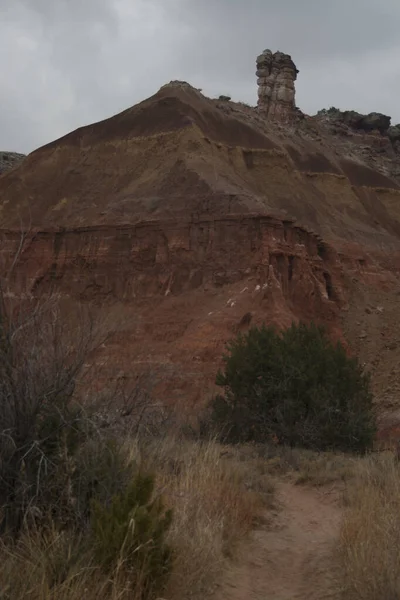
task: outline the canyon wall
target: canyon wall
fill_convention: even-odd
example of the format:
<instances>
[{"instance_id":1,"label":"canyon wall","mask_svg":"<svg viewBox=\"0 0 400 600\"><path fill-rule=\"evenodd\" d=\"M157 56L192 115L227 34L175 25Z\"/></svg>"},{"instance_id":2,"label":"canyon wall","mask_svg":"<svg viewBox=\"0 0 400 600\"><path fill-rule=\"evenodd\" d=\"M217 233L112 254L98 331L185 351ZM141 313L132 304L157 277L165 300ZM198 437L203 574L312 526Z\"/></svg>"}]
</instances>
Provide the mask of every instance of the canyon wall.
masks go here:
<instances>
[{"instance_id":1,"label":"canyon wall","mask_svg":"<svg viewBox=\"0 0 400 600\"><path fill-rule=\"evenodd\" d=\"M250 325L265 322L283 327L300 318L325 323L335 337L340 337L339 312L344 303L342 271L336 252L316 236L288 221L250 215L242 217L186 222L143 223L133 227L89 227L67 231L39 231L26 235L12 281L13 293L45 297L53 292L59 293L71 303L86 303L93 307L118 307L118 313L123 322L101 353L104 380L118 372L129 378L141 373L157 379L156 396L170 403L201 404L209 397L227 340ZM18 232L3 232L2 257L12 257L22 244Z\"/></svg>"}]
</instances>

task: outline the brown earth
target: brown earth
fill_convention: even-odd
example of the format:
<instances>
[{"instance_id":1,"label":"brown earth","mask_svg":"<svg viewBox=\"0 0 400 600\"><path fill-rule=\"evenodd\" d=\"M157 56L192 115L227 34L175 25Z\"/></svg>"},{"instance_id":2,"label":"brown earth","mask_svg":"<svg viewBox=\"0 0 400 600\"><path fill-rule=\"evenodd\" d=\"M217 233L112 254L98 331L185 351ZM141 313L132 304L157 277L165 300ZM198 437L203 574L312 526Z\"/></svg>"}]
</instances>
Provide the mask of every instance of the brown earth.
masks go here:
<instances>
[{"instance_id":1,"label":"brown earth","mask_svg":"<svg viewBox=\"0 0 400 600\"><path fill-rule=\"evenodd\" d=\"M213 598L215 600L263 600L267 598L271 600L332 600L340 598L339 579L335 570L334 554L339 532L341 514L336 493L322 489L309 489L286 482L282 482L276 487L279 507L277 516L273 517L268 513L264 524L252 533L250 541L244 544L239 559L230 566Z\"/></svg>"},{"instance_id":2,"label":"brown earth","mask_svg":"<svg viewBox=\"0 0 400 600\"><path fill-rule=\"evenodd\" d=\"M116 370L128 378L144 370L161 400L189 405L205 401L213 389L214 376L226 341L238 331L263 321L284 326L294 319L314 319L327 325L333 336L345 339L373 370L376 395L394 410L398 405L400 342L397 313L400 260L400 161L385 137L375 132L334 135L321 120L306 117L290 125L268 122L254 109L241 104L209 100L189 85L176 82L163 87L155 96L105 121L82 128L30 154L17 168L0 176L0 219L3 265L9 264L21 242L21 230L26 232L12 282L13 293L25 292L40 295L56 289L72 302L118 307L123 324L103 352L105 378L115 376Z\"/></svg>"}]
</instances>

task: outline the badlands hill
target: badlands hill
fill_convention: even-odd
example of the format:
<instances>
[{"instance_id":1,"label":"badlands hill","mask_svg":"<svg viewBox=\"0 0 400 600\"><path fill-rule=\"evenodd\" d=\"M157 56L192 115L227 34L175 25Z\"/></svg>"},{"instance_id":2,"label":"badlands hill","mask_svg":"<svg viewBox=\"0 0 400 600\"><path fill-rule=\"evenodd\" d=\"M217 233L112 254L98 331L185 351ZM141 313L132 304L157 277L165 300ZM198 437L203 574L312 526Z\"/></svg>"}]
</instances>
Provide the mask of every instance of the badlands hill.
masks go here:
<instances>
[{"instance_id":1,"label":"badlands hill","mask_svg":"<svg viewBox=\"0 0 400 600\"><path fill-rule=\"evenodd\" d=\"M345 340L373 372L375 390L381 405L395 409L400 381L398 367L400 356L399 282L400 262L400 132L385 115L325 110L310 118L296 108L294 83L298 72L290 56L266 51L256 60L260 102L256 108L223 99L211 100L185 82L171 82L147 100L107 120L81 128L31 153L19 166L0 175L0 227L3 235L2 254L7 262L21 242L21 229L27 232L13 282L16 290L40 294L54 289L81 303L117 305L126 323L104 351L111 374L116 366L124 377L146 372L154 394L167 401L200 402L208 397L226 341L238 331L263 321L283 326L300 317L325 323L334 336Z\"/></svg>"}]
</instances>

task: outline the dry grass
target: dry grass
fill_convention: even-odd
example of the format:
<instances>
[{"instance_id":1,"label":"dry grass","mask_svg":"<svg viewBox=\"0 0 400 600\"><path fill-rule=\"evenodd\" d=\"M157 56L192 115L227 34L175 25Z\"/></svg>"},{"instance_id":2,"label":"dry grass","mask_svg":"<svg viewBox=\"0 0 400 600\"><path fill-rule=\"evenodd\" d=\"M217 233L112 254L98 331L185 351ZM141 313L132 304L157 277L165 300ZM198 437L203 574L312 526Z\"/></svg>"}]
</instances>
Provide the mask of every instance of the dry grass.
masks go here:
<instances>
[{"instance_id":1,"label":"dry grass","mask_svg":"<svg viewBox=\"0 0 400 600\"><path fill-rule=\"evenodd\" d=\"M150 470L156 470L158 464L158 485L163 491L168 504L173 506L175 518L169 536L170 543L177 550L177 557L167 596L169 598L187 598L202 594L210 587L223 566L225 559L232 554L238 541L244 537L260 512L262 501L260 494L254 490L253 482L258 474L249 472L245 465L233 456L226 460L226 450L214 442L196 443L185 441L166 440L162 443L150 446L144 459Z\"/></svg>"},{"instance_id":2,"label":"dry grass","mask_svg":"<svg viewBox=\"0 0 400 600\"><path fill-rule=\"evenodd\" d=\"M269 444L261 446L242 447L240 452L248 456L249 461L249 456L258 457L258 468L270 476L281 476L288 475L297 484L305 484L317 487L323 486L333 483L343 482L352 478L357 467L358 459L351 455L338 452L317 452L304 449Z\"/></svg>"},{"instance_id":3,"label":"dry grass","mask_svg":"<svg viewBox=\"0 0 400 600\"><path fill-rule=\"evenodd\" d=\"M157 492L162 494L167 505L173 508L174 518L168 541L175 551L174 567L168 587L164 594L164 598L202 598L206 589L211 588L227 557L231 555L238 541L246 535L260 511L262 503L260 495L253 490L253 481L257 476L257 472L250 473L243 462L234 459L226 460L223 448L213 442L203 443L167 439L148 443L129 442L129 458L156 473ZM121 563L111 577L103 574L95 564L86 540L77 533L59 532L55 528L44 531L28 530L14 546L4 544L0 546L0 600L82 600L115 600L119 599L140 600L141 590L130 588L130 582ZM265 490L267 495L273 494L270 483Z\"/></svg>"},{"instance_id":4,"label":"dry grass","mask_svg":"<svg viewBox=\"0 0 400 600\"><path fill-rule=\"evenodd\" d=\"M358 462L357 471L345 497L347 508L342 527L339 545L339 551L344 577L344 598L362 600L394 600L400 598L400 467L392 453L374 455Z\"/></svg>"}]
</instances>

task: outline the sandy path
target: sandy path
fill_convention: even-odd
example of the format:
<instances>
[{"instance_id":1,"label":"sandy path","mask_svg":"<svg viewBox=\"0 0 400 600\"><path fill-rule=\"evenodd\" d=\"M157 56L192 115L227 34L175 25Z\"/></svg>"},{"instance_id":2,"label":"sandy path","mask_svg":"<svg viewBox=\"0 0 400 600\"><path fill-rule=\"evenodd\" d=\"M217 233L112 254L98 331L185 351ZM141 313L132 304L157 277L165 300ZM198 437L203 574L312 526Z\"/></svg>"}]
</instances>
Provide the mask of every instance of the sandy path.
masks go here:
<instances>
[{"instance_id":1,"label":"sandy path","mask_svg":"<svg viewBox=\"0 0 400 600\"><path fill-rule=\"evenodd\" d=\"M240 558L224 576L218 590L214 596L215 600L321 600L337 598L337 591L334 580L331 551L338 534L341 512L334 495L319 490L298 486L284 482L277 485L277 499L280 505L280 510L272 522L255 531L250 541L243 549Z\"/></svg>"}]
</instances>

